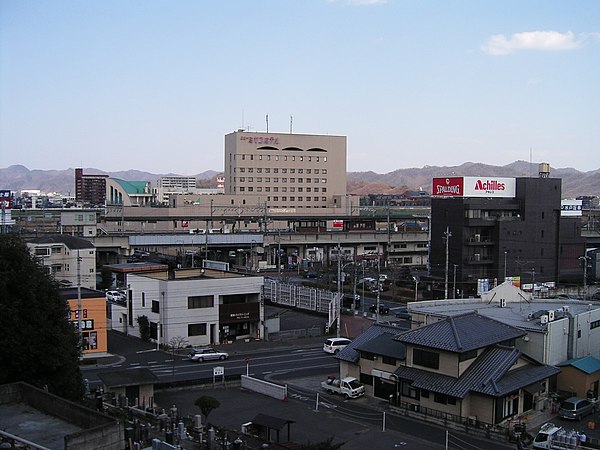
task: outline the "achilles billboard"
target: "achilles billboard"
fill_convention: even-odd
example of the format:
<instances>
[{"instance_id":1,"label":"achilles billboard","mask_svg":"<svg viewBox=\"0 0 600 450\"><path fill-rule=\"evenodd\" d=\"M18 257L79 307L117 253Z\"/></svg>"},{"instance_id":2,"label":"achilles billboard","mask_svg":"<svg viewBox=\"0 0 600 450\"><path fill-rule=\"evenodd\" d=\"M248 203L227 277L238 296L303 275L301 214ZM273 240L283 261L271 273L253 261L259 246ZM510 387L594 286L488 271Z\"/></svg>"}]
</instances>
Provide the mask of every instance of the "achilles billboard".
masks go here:
<instances>
[{"instance_id":1,"label":"achilles billboard","mask_svg":"<svg viewBox=\"0 0 600 450\"><path fill-rule=\"evenodd\" d=\"M446 178L434 178L433 182L432 197L496 197L511 198L515 197L516 187L515 178L484 177L450 177Z\"/></svg>"}]
</instances>

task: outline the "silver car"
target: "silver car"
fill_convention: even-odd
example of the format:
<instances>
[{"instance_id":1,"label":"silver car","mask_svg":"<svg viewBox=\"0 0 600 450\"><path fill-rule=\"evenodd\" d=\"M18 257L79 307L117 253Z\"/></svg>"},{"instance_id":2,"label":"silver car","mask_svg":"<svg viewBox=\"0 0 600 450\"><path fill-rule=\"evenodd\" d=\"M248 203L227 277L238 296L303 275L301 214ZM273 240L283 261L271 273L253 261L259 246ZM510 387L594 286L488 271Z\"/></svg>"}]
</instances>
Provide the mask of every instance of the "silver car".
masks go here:
<instances>
[{"instance_id":1,"label":"silver car","mask_svg":"<svg viewBox=\"0 0 600 450\"><path fill-rule=\"evenodd\" d=\"M587 399L576 397L571 397L562 402L559 409L558 415L562 418L567 419L580 420L581 418L593 413L595 408L595 404Z\"/></svg>"},{"instance_id":2,"label":"silver car","mask_svg":"<svg viewBox=\"0 0 600 450\"><path fill-rule=\"evenodd\" d=\"M224 352L219 352L212 348L198 348L196 349L192 349L188 355L188 359L195 362L201 362L211 360L224 360L228 358L228 353Z\"/></svg>"}]
</instances>

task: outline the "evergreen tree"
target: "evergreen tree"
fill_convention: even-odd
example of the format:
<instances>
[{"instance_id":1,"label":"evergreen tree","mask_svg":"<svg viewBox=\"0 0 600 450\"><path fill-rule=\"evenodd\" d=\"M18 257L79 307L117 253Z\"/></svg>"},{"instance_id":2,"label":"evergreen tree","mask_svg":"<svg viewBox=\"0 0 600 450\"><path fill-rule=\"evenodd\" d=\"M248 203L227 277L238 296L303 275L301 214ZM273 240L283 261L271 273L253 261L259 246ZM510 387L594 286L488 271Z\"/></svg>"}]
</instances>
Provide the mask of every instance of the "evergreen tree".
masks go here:
<instances>
[{"instance_id":1,"label":"evergreen tree","mask_svg":"<svg viewBox=\"0 0 600 450\"><path fill-rule=\"evenodd\" d=\"M60 297L58 285L54 280L35 260L30 254L23 240L14 234L0 234L0 384L21 381L29 383L62 397L77 401L83 397L83 384L79 367L80 346L78 333L68 319L68 306L66 301Z\"/></svg>"}]
</instances>

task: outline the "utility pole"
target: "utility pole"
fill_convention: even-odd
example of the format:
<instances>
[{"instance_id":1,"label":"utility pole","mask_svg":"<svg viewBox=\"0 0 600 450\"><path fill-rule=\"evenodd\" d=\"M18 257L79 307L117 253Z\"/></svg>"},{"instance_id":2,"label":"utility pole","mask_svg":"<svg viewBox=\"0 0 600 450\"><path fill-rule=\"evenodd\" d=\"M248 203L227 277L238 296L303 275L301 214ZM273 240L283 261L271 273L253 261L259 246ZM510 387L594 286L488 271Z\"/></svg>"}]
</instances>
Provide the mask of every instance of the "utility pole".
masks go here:
<instances>
[{"instance_id":1,"label":"utility pole","mask_svg":"<svg viewBox=\"0 0 600 450\"><path fill-rule=\"evenodd\" d=\"M587 271L588 259L590 259L590 257L586 255L579 257L578 259L583 261L584 268L583 283L583 300L587 299L586 298L587 288Z\"/></svg>"},{"instance_id":2,"label":"utility pole","mask_svg":"<svg viewBox=\"0 0 600 450\"><path fill-rule=\"evenodd\" d=\"M506 281L507 275L507 251L504 251L504 278L503 282Z\"/></svg>"},{"instance_id":3,"label":"utility pole","mask_svg":"<svg viewBox=\"0 0 600 450\"><path fill-rule=\"evenodd\" d=\"M444 299L448 299L448 286L449 254L449 239L452 235L452 234L449 230L449 226L447 226L446 230L444 233L444 238L446 242L445 250L446 252L445 273L445 290Z\"/></svg>"},{"instance_id":4,"label":"utility pole","mask_svg":"<svg viewBox=\"0 0 600 450\"><path fill-rule=\"evenodd\" d=\"M79 339L80 351L83 343L82 340L82 309L81 286L81 262L80 251L78 248L77 253L77 306L78 310L77 313L78 325Z\"/></svg>"},{"instance_id":5,"label":"utility pole","mask_svg":"<svg viewBox=\"0 0 600 450\"><path fill-rule=\"evenodd\" d=\"M341 334L341 250L340 245L338 242L337 251L337 261L338 265L337 272L337 287L338 289L336 301L337 327L337 337L339 338Z\"/></svg>"},{"instance_id":6,"label":"utility pole","mask_svg":"<svg viewBox=\"0 0 600 450\"><path fill-rule=\"evenodd\" d=\"M453 294L452 298L456 298L457 293L456 288L456 274L457 264L453 264L454 271L453 272Z\"/></svg>"}]
</instances>

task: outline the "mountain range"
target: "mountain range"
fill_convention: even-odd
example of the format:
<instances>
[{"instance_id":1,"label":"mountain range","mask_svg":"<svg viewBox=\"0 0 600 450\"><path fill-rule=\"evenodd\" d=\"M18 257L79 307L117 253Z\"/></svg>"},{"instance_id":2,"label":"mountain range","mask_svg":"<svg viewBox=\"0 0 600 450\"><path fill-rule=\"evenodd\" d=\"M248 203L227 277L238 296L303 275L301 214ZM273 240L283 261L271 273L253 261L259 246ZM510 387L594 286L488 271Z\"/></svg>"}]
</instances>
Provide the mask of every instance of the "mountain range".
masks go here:
<instances>
[{"instance_id":1,"label":"mountain range","mask_svg":"<svg viewBox=\"0 0 600 450\"><path fill-rule=\"evenodd\" d=\"M456 166L425 166L421 168L412 168L400 169L384 174L372 172L347 172L347 192L352 195L381 194L400 194L408 190L422 190L427 192L431 191L432 177L461 176L514 177L538 177L538 164L521 161L517 161L504 166L496 166L469 162ZM0 168L0 189L8 189L15 191L38 189L46 193L55 192L65 194L74 194L75 186L75 170L71 168L63 170L31 170L21 165L13 165L6 168ZM583 195L600 196L600 169L584 172L571 168L551 168L550 177L562 179L562 198L572 198ZM155 184L158 179L164 176L177 176L173 173L157 174L135 170L108 172L93 168L85 168L83 174L103 174L128 181L149 181ZM198 181L198 187L216 187L216 176L222 172L210 170L193 175Z\"/></svg>"}]
</instances>

